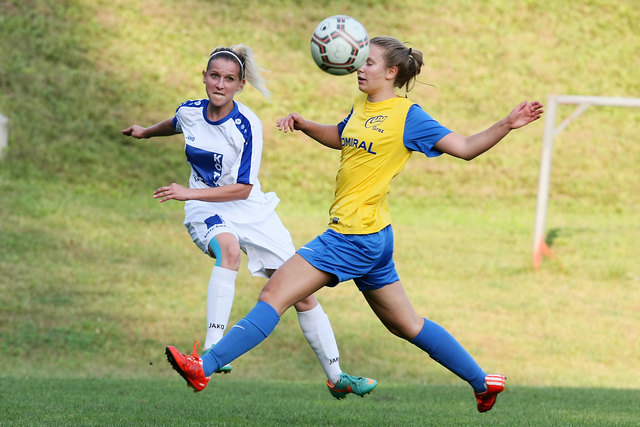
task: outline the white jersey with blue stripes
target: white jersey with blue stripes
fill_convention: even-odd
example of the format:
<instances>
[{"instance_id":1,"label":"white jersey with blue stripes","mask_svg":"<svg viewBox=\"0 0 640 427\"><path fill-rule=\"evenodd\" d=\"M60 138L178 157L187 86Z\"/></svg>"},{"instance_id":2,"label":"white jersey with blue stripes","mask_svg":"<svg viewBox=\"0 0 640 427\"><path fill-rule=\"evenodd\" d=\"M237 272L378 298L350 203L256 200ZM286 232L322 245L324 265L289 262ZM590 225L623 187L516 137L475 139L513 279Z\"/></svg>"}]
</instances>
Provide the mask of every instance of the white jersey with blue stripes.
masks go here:
<instances>
[{"instance_id":1,"label":"white jersey with blue stripes","mask_svg":"<svg viewBox=\"0 0 640 427\"><path fill-rule=\"evenodd\" d=\"M207 202L192 200L185 202L185 211L188 220L191 209L204 204L214 212L224 215L233 215L235 222L253 222L262 218L275 209L279 201L275 193L263 193L258 179L263 143L261 121L250 109L240 102L234 101L234 108L227 116L217 122L209 120L206 113L208 99L186 101L179 106L173 120L173 125L177 132L183 133L185 140L185 153L191 168L189 183L190 188L200 188L215 187L239 183L253 185L252 192L246 200L226 202Z\"/></svg>"}]
</instances>

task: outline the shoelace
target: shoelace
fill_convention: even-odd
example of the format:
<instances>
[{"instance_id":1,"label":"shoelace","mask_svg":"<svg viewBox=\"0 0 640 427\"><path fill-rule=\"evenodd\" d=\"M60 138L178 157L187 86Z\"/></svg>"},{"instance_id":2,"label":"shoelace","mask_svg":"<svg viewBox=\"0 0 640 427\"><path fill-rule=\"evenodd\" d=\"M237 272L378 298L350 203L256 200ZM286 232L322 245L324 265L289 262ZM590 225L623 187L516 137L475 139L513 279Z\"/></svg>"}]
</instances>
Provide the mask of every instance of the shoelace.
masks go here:
<instances>
[{"instance_id":1,"label":"shoelace","mask_svg":"<svg viewBox=\"0 0 640 427\"><path fill-rule=\"evenodd\" d=\"M195 357L199 357L198 356L197 350L198 350L200 345L200 341L196 340L195 339L193 346L193 351L191 355L191 356Z\"/></svg>"},{"instance_id":2,"label":"shoelace","mask_svg":"<svg viewBox=\"0 0 640 427\"><path fill-rule=\"evenodd\" d=\"M365 385L369 383L370 379L365 377L359 376L361 377L352 377L353 381L358 384L362 383L366 383ZM332 388L338 385L339 382L335 384Z\"/></svg>"}]
</instances>

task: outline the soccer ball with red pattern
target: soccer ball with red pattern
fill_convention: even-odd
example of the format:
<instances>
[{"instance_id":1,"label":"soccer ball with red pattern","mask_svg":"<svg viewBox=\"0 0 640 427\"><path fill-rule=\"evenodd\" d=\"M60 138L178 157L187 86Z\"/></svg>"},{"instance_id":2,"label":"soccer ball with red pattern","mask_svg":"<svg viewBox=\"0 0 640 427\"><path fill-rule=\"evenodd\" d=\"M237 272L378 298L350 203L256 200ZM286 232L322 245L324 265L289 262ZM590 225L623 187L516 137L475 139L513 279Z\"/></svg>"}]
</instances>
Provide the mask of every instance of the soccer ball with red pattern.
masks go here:
<instances>
[{"instance_id":1,"label":"soccer ball with red pattern","mask_svg":"<svg viewBox=\"0 0 640 427\"><path fill-rule=\"evenodd\" d=\"M353 18L345 15L336 15L324 19L316 28L311 39L311 54L316 64L325 72L336 75L343 75L352 73L362 66L366 62L369 52L369 39L366 29L360 22Z\"/></svg>"}]
</instances>

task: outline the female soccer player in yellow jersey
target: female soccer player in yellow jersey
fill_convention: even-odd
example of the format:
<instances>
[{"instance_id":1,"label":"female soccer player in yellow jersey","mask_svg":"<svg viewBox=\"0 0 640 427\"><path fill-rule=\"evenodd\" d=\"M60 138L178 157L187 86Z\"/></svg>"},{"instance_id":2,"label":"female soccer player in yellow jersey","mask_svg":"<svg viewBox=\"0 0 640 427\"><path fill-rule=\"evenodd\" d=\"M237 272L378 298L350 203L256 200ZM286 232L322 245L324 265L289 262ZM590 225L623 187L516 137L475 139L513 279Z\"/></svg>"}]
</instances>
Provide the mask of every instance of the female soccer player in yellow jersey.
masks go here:
<instances>
[{"instance_id":1,"label":"female soccer player in yellow jersey","mask_svg":"<svg viewBox=\"0 0 640 427\"><path fill-rule=\"evenodd\" d=\"M408 48L392 37L376 37L371 40L368 60L358 72L358 85L363 94L356 98L350 114L338 125L323 125L309 121L294 112L278 120L277 127L284 132L300 130L323 145L342 151L328 230L301 248L277 270L264 287L253 310L223 337L213 350L196 363L188 360L173 347L167 347L167 355L184 378L205 379L217 369L257 345L275 328L281 314L293 304L325 286L333 286L352 278L376 315L391 332L419 347L432 358L469 383L475 392L478 411L485 412L492 408L498 394L504 390L505 377L501 375L487 375L457 340L442 327L416 313L401 284L393 260L393 235L390 215L386 200L392 178L401 171L414 150L432 157L445 153L463 159L470 160L490 149L511 131L538 119L543 111L540 102L524 102L515 107L506 117L480 133L467 137L455 133L439 124L418 105L396 94L395 87L410 89L423 65L422 52Z\"/></svg>"}]
</instances>

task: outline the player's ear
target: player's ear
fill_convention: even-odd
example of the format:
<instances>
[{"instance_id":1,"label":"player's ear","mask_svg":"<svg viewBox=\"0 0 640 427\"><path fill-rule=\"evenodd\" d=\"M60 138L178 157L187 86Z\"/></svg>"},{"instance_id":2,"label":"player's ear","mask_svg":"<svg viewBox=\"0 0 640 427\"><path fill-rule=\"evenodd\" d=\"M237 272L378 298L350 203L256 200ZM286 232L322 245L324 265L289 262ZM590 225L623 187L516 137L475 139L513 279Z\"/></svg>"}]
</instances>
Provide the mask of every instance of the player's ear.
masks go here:
<instances>
[{"instance_id":1,"label":"player's ear","mask_svg":"<svg viewBox=\"0 0 640 427\"><path fill-rule=\"evenodd\" d=\"M206 70L203 70L202 73L203 79L203 83L206 83Z\"/></svg>"},{"instance_id":2,"label":"player's ear","mask_svg":"<svg viewBox=\"0 0 640 427\"><path fill-rule=\"evenodd\" d=\"M398 73L398 68L397 66L393 66L388 68L386 73L385 78L389 80L395 80L396 77Z\"/></svg>"}]
</instances>

